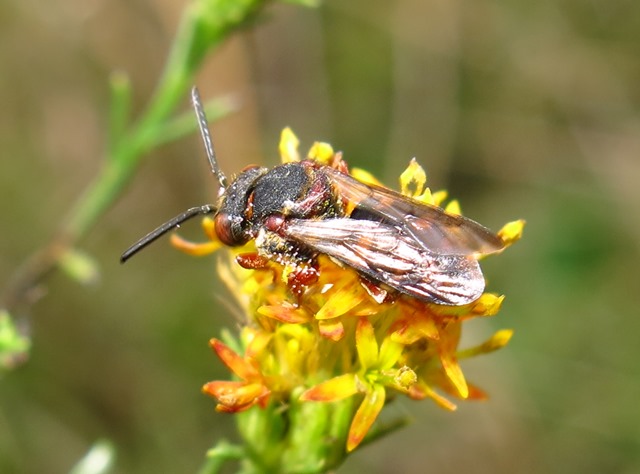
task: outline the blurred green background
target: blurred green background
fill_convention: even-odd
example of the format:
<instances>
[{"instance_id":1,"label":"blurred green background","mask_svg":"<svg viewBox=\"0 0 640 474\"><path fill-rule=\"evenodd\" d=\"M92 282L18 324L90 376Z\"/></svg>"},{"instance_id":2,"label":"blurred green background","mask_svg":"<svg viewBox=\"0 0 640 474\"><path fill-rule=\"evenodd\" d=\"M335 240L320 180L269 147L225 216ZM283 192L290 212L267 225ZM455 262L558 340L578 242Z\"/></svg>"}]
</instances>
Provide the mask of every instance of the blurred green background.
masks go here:
<instances>
[{"instance_id":1,"label":"blurred green background","mask_svg":"<svg viewBox=\"0 0 640 474\"><path fill-rule=\"evenodd\" d=\"M354 454L338 472L640 473L640 275L640 3L632 1L593 1L405 0L386 2L328 0L317 10L278 4L209 59L197 82L205 98L231 94L241 105L240 111L211 127L223 168L229 175L250 163L276 164L279 131L289 124L301 138L303 151L316 139L331 142L352 165L366 167L392 186L412 156L426 168L432 189L446 188L461 201L464 213L495 229L516 218L526 218L525 238L502 255L483 262L490 289L508 296L498 317L468 325L464 343L475 344L500 327L515 328L515 337L505 350L463 364L468 379L489 391L491 399L483 403L461 403L456 413L446 413L429 402L397 401L389 412L416 420L410 427ZM57 272L48 282L48 294L18 320L34 339L30 361L0 380L0 473L66 472L98 438L110 439L117 449L116 473L193 472L202 464L204 451L222 437L234 438L233 418L214 413L214 402L199 393L203 382L227 376L206 344L223 327L235 328L233 311L215 273L214 258L193 260L161 241L122 267L117 260L121 251L153 227L188 207L214 200L216 188L196 134L151 153L129 189L79 246L100 262L101 281L86 289ZM109 73L119 69L131 75L137 110L143 108L157 81L185 1L6 0L0 3L0 191L0 286L4 286L23 260L35 249L44 244L100 166L106 139ZM182 228L186 237L200 238L197 222Z\"/></svg>"}]
</instances>

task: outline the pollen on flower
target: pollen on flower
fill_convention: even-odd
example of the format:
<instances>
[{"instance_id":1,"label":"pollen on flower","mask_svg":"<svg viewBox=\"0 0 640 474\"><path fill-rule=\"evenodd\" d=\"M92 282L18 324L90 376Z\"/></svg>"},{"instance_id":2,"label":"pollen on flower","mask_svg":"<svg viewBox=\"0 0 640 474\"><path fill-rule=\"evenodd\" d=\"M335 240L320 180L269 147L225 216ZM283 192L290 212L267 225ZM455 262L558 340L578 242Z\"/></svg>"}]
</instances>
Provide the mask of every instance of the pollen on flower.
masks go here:
<instances>
[{"instance_id":1,"label":"pollen on flower","mask_svg":"<svg viewBox=\"0 0 640 474\"><path fill-rule=\"evenodd\" d=\"M397 385L403 389L407 390L411 388L418 380L417 375L412 369L406 366L402 366L397 372L394 377L394 380Z\"/></svg>"},{"instance_id":2,"label":"pollen on flower","mask_svg":"<svg viewBox=\"0 0 640 474\"><path fill-rule=\"evenodd\" d=\"M456 406L450 399L484 399L487 394L466 379L460 360L488 353L506 345L513 332L503 329L482 344L466 349L459 347L463 325L472 318L496 316L505 297L488 292L464 305L444 305L409 295L378 282L337 258L330 258L322 252L312 253L303 241L292 254L281 243L288 230L285 224L272 237L257 245L251 238L246 245L219 251L218 274L236 300L232 302L243 316L237 321L242 329L238 340L212 340L211 347L235 380L208 382L203 391L216 399L218 411L232 413L261 409L273 416L288 416L288 424L298 419L292 411L301 404L328 403L326 410L343 410L349 418L344 433L325 435L340 438L349 452L365 440L378 415L397 393L415 400L430 399L444 409L455 410ZM426 172L412 159L400 178L401 194L424 205L439 206L447 199L446 191L431 192L427 185ZM201 256L218 250L222 245L216 235L214 219L205 218L203 226L208 241L194 244L176 236L172 238L173 245L191 255ZM317 165L333 167L341 173L348 171L347 165L328 143L316 142L305 156ZM297 138L289 128L282 131L279 147L282 163L310 163L300 160ZM506 246L521 238L524 221L516 221L506 225L498 234ZM353 169L349 174L363 184L382 186L368 171ZM242 268L236 261L241 254L259 255L262 263L251 269ZM361 242L344 232L356 262ZM344 201L334 207L350 214L359 203ZM460 205L453 199L445 208L448 214L460 214ZM301 212L296 201L291 201L282 214ZM312 206L329 198L321 193L319 198L305 201L303 206ZM252 200L247 215L255 211ZM314 217L316 223L323 221L321 215ZM346 227L356 233L356 227Z\"/></svg>"}]
</instances>

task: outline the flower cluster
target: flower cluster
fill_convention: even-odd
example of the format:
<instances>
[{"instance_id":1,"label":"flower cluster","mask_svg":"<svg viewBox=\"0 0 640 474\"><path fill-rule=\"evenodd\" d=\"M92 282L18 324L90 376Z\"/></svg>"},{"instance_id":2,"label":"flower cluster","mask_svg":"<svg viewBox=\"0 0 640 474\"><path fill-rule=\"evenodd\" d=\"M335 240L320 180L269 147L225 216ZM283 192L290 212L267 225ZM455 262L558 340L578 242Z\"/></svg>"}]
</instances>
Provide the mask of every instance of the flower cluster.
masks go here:
<instances>
[{"instance_id":1,"label":"flower cluster","mask_svg":"<svg viewBox=\"0 0 640 474\"><path fill-rule=\"evenodd\" d=\"M342 407L346 421L344 433L333 433L333 440L343 440L341 452L353 450L363 441L386 403L398 393L415 400L430 398L446 410L455 410L455 405L450 399L483 399L484 392L467 381L459 364L460 359L490 352L504 346L511 338L511 330L501 330L480 345L462 350L458 348L463 324L471 318L493 316L499 311L504 296L486 293L473 303L462 306L443 306L419 300L406 295L383 298L352 269L337 264L326 256L320 255L317 262L317 278L300 288L292 288L291 274L295 269L286 263L268 262L267 267L250 270L242 268L233 260L239 255L256 251L254 242L249 242L245 247L229 249L220 260L219 273L245 314L239 338L211 339L210 346L234 376L234 380L209 382L202 389L218 401L217 410L229 413L258 410L295 419L293 411L301 407L332 402L328 407ZM413 159L400 178L401 194L431 205L441 206L446 198L446 192L431 192L426 186L426 174ZM175 246L193 255L205 255L222 247L216 237L213 220L206 218L202 223L209 240L205 243L195 244L174 236L172 241ZM299 161L298 141L289 129L284 129L280 144L282 162ZM327 143L316 143L305 157L325 164L342 158ZM506 225L498 234L507 245L519 239L523 226L521 220ZM366 183L377 183L374 177L362 170L353 169L349 174ZM450 201L444 209L449 213L460 213L457 201ZM329 427L322 434L326 442ZM284 429L279 436L287 437Z\"/></svg>"}]
</instances>

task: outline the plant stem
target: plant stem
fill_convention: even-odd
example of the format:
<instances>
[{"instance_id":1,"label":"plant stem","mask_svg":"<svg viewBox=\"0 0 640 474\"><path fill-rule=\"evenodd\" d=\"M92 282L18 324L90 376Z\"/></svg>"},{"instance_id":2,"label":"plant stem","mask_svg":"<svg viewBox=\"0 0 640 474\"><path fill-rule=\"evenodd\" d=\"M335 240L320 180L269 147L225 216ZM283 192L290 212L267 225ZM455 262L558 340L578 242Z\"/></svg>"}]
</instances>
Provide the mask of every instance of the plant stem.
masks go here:
<instances>
[{"instance_id":1,"label":"plant stem","mask_svg":"<svg viewBox=\"0 0 640 474\"><path fill-rule=\"evenodd\" d=\"M196 73L207 53L219 45L231 34L250 20L268 1L262 0L194 0L186 9L161 78L148 107L137 123L127 130L126 123L129 97L128 84L119 81L115 86L113 110L111 116L110 144L103 167L98 175L87 188L73 207L50 242L34 252L14 274L2 295L2 306L10 311L18 306L30 306L38 296L37 287L56 267L61 257L68 251L95 225L98 220L120 195L133 176L144 155L162 140L161 132L177 105L193 82Z\"/></svg>"}]
</instances>

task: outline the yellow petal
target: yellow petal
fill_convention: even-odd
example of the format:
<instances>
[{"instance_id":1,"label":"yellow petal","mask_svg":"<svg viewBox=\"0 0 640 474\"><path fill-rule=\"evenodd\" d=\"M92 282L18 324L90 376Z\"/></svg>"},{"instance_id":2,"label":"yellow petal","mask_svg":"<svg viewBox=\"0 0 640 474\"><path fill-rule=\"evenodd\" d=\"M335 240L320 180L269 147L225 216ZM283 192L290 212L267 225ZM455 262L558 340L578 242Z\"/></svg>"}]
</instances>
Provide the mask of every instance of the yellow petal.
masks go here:
<instances>
[{"instance_id":1,"label":"yellow petal","mask_svg":"<svg viewBox=\"0 0 640 474\"><path fill-rule=\"evenodd\" d=\"M356 347L362 371L374 366L378 360L378 344L375 335L373 326L367 317L359 317L356 330Z\"/></svg>"},{"instance_id":2,"label":"yellow petal","mask_svg":"<svg viewBox=\"0 0 640 474\"><path fill-rule=\"evenodd\" d=\"M436 392L427 385L423 383L421 383L412 386L409 391L409 396L415 400L421 400L425 398L430 398L437 404L441 407L449 411L455 411L458 407L452 402Z\"/></svg>"},{"instance_id":3,"label":"yellow petal","mask_svg":"<svg viewBox=\"0 0 640 474\"><path fill-rule=\"evenodd\" d=\"M309 158L321 164L327 165L332 159L334 155L334 151L331 145L327 143L321 142L315 142L312 146L308 153L308 158Z\"/></svg>"},{"instance_id":4,"label":"yellow petal","mask_svg":"<svg viewBox=\"0 0 640 474\"><path fill-rule=\"evenodd\" d=\"M366 294L357 282L350 281L341 287L333 288L329 298L326 302L315 315L315 318L319 320L332 319L343 315L363 302L366 298Z\"/></svg>"},{"instance_id":5,"label":"yellow petal","mask_svg":"<svg viewBox=\"0 0 640 474\"><path fill-rule=\"evenodd\" d=\"M446 199L448 195L447 191L442 190L434 193L432 193L433 204L437 206L441 206L442 202Z\"/></svg>"},{"instance_id":6,"label":"yellow petal","mask_svg":"<svg viewBox=\"0 0 640 474\"><path fill-rule=\"evenodd\" d=\"M460 206L459 201L455 200L453 200L449 202L445 208L445 211L450 214L456 215L460 215L461 214L461 210Z\"/></svg>"},{"instance_id":7,"label":"yellow petal","mask_svg":"<svg viewBox=\"0 0 640 474\"><path fill-rule=\"evenodd\" d=\"M362 441L379 414L384 404L386 394L383 386L379 385L374 385L366 394L364 399L357 411L352 422L349 433L347 443L347 452L353 451Z\"/></svg>"},{"instance_id":8,"label":"yellow petal","mask_svg":"<svg viewBox=\"0 0 640 474\"><path fill-rule=\"evenodd\" d=\"M424 188L426 184L426 174L424 170L413 157L408 166L400 176L401 193L406 196L414 197L419 196L423 193Z\"/></svg>"},{"instance_id":9,"label":"yellow petal","mask_svg":"<svg viewBox=\"0 0 640 474\"><path fill-rule=\"evenodd\" d=\"M431 205L435 205L434 198L432 193L429 187L425 187L423 193L418 196L415 196L415 199L421 202Z\"/></svg>"},{"instance_id":10,"label":"yellow petal","mask_svg":"<svg viewBox=\"0 0 640 474\"><path fill-rule=\"evenodd\" d=\"M251 335L245 338L245 342L246 346L245 357L252 358L263 352L271 340L272 338L272 333L270 333L258 330L252 330ZM243 336L245 335L250 328L245 328L243 331Z\"/></svg>"},{"instance_id":11,"label":"yellow petal","mask_svg":"<svg viewBox=\"0 0 640 474\"><path fill-rule=\"evenodd\" d=\"M454 354L447 351L440 353L440 359L444 370L449 380L450 381L460 397L464 399L468 397L469 391L463 372Z\"/></svg>"},{"instance_id":12,"label":"yellow petal","mask_svg":"<svg viewBox=\"0 0 640 474\"><path fill-rule=\"evenodd\" d=\"M392 337L385 337L380 347L377 367L382 370L389 369L394 366L400 357L404 348L403 344L394 341Z\"/></svg>"},{"instance_id":13,"label":"yellow petal","mask_svg":"<svg viewBox=\"0 0 640 474\"><path fill-rule=\"evenodd\" d=\"M507 345L513 335L514 331L511 329L504 329L496 332L489 340L484 346L491 351L499 349Z\"/></svg>"},{"instance_id":14,"label":"yellow petal","mask_svg":"<svg viewBox=\"0 0 640 474\"><path fill-rule=\"evenodd\" d=\"M480 298L473 303L470 310L473 314L481 316L492 316L496 315L499 311L505 298L504 295L498 295L491 293L484 293Z\"/></svg>"},{"instance_id":15,"label":"yellow petal","mask_svg":"<svg viewBox=\"0 0 640 474\"><path fill-rule=\"evenodd\" d=\"M219 240L215 231L215 220L208 216L205 216L202 220L201 225L205 233L210 240L215 241Z\"/></svg>"},{"instance_id":16,"label":"yellow petal","mask_svg":"<svg viewBox=\"0 0 640 474\"><path fill-rule=\"evenodd\" d=\"M500 349L508 344L513 335L513 330L509 329L504 329L498 331L494 334L486 341L480 345L460 351L458 354L458 358L466 358L489 353Z\"/></svg>"},{"instance_id":17,"label":"yellow petal","mask_svg":"<svg viewBox=\"0 0 640 474\"><path fill-rule=\"evenodd\" d=\"M355 374L344 374L321 383L307 390L300 396L300 400L305 401L318 401L322 402L333 401L338 401L356 394L358 391L358 387Z\"/></svg>"},{"instance_id":18,"label":"yellow petal","mask_svg":"<svg viewBox=\"0 0 640 474\"><path fill-rule=\"evenodd\" d=\"M382 183L372 174L367 171L360 168L354 168L350 170L350 175L357 180L363 183L367 184L382 185Z\"/></svg>"},{"instance_id":19,"label":"yellow petal","mask_svg":"<svg viewBox=\"0 0 640 474\"><path fill-rule=\"evenodd\" d=\"M524 225L527 224L525 220L520 219L515 221L510 222L503 226L503 227L498 233L498 234L507 246L511 245L522 237Z\"/></svg>"},{"instance_id":20,"label":"yellow petal","mask_svg":"<svg viewBox=\"0 0 640 474\"><path fill-rule=\"evenodd\" d=\"M282 163L296 162L300 161L298 150L299 140L290 128L286 127L281 133L281 136L279 146L279 150L281 158Z\"/></svg>"}]
</instances>

